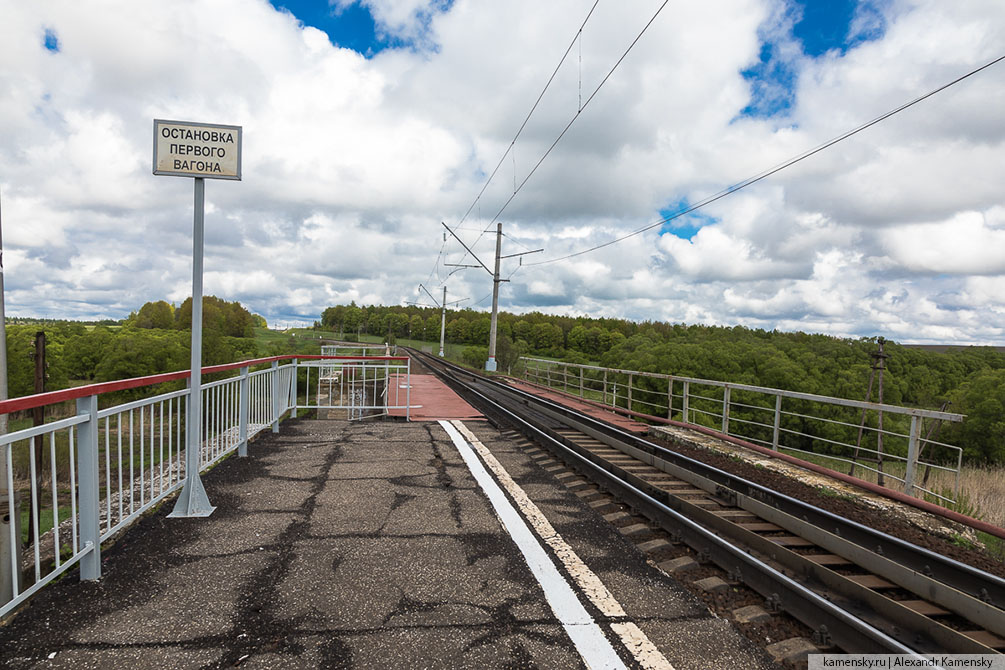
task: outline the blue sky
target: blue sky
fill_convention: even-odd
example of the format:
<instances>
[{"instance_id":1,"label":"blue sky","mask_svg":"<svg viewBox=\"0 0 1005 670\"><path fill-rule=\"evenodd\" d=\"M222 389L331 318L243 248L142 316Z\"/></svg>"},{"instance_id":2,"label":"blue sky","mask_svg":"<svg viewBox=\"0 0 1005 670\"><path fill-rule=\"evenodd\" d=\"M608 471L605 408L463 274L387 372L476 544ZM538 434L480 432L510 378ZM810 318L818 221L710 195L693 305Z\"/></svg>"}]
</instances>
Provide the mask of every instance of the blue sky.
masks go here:
<instances>
[{"instance_id":1,"label":"blue sky","mask_svg":"<svg viewBox=\"0 0 1005 670\"><path fill-rule=\"evenodd\" d=\"M760 62L742 73L752 86L752 100L740 115L761 118L785 115L795 103L795 91L798 75L798 62L793 59L786 43L790 39L795 40L806 57L817 58L833 50L841 54L863 41L881 38L883 31L879 13L875 10L873 0L791 0L784 17L792 25L789 34L780 35L762 31Z\"/></svg>"},{"instance_id":2,"label":"blue sky","mask_svg":"<svg viewBox=\"0 0 1005 670\"><path fill-rule=\"evenodd\" d=\"M797 42L803 55L810 58L817 58L835 50L842 54L863 40L881 38L882 30L864 30L856 25L856 19L878 14L871 9L873 0L790 0L783 15L788 28L782 35L766 26L761 32L760 62L742 73L750 83L752 96L749 104L739 112L739 117L765 118L776 117L784 118L795 103L799 64L785 47L793 41ZM339 8L317 0L269 0L278 9L285 9L303 23L325 31L334 45L352 49L368 57L390 48L407 46L406 42L388 35L379 29L369 8L358 1ZM665 224L659 232L691 240L700 228L718 221L703 214L696 214ZM689 206L686 198L681 198L660 211L660 215L666 217Z\"/></svg>"},{"instance_id":3,"label":"blue sky","mask_svg":"<svg viewBox=\"0 0 1005 670\"><path fill-rule=\"evenodd\" d=\"M401 40L380 32L369 9L357 1L346 7L333 7L324 0L270 0L271 4L278 9L286 9L304 24L317 28L328 34L329 38L334 45L354 50L368 57L386 49L406 45Z\"/></svg>"},{"instance_id":4,"label":"blue sky","mask_svg":"<svg viewBox=\"0 0 1005 670\"><path fill-rule=\"evenodd\" d=\"M717 219L707 215L699 210L663 224L660 230L660 234L671 234L686 240L691 240L698 231L704 226L716 223ZM687 209L691 205L685 197L678 201L670 204L659 212L660 216L667 218Z\"/></svg>"},{"instance_id":5,"label":"blue sky","mask_svg":"<svg viewBox=\"0 0 1005 670\"><path fill-rule=\"evenodd\" d=\"M53 29L49 28L44 30L43 44L47 50L56 53L60 52L58 37Z\"/></svg>"}]
</instances>

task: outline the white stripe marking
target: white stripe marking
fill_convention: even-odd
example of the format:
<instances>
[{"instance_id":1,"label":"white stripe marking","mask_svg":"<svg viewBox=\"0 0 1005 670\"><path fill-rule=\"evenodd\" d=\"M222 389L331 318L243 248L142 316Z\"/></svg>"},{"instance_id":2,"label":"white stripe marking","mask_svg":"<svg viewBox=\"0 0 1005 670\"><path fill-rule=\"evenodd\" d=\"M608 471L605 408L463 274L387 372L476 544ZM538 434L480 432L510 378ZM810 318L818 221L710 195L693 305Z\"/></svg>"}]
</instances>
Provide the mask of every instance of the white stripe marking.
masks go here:
<instances>
[{"instance_id":1,"label":"white stripe marking","mask_svg":"<svg viewBox=\"0 0 1005 670\"><path fill-rule=\"evenodd\" d=\"M606 617L627 617L622 607L599 578L582 560L554 528L541 511L514 480L494 456L461 421L456 420L452 423L465 437L516 503L520 510L537 533L555 552L579 587ZM673 666L634 622L611 622L611 628L642 667L648 670L673 670Z\"/></svg>"},{"instance_id":2,"label":"white stripe marking","mask_svg":"<svg viewBox=\"0 0 1005 670\"><path fill-rule=\"evenodd\" d=\"M488 498L503 526L510 534L544 592L547 602L567 633L586 664L591 670L608 669L627 669L600 628L589 615L569 584L559 572L522 518L484 467L463 437L452 424L445 420L439 420L440 424L451 438L468 468Z\"/></svg>"}]
</instances>

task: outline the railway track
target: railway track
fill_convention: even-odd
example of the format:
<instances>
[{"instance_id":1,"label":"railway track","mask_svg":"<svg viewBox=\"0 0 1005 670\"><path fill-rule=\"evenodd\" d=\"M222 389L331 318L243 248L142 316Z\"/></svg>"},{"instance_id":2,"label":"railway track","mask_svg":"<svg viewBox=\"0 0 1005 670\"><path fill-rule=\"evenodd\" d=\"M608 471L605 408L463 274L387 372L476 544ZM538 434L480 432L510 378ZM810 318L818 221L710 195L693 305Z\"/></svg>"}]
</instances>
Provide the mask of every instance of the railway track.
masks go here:
<instances>
[{"instance_id":1,"label":"railway track","mask_svg":"<svg viewBox=\"0 0 1005 670\"><path fill-rule=\"evenodd\" d=\"M593 486L627 506L649 523L621 529L626 535L645 534L647 524L667 532L670 542L687 544L703 562L716 564L732 583L741 583L763 596L769 610L786 612L814 631L814 643L852 653L952 653L989 654L1005 652L1005 583L1003 579L710 466L591 417L419 352L408 352L497 423L528 438L592 483L577 482L577 487ZM604 496L597 496L594 507L603 508Z\"/></svg>"}]
</instances>

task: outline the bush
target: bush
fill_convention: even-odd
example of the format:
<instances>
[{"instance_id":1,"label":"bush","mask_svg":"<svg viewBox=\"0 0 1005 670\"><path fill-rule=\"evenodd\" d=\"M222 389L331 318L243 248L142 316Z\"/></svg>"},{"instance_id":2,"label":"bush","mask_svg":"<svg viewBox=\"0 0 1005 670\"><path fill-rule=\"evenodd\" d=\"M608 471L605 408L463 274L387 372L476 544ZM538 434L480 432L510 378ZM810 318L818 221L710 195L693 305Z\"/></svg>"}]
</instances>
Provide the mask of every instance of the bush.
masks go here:
<instances>
[{"instance_id":1,"label":"bush","mask_svg":"<svg viewBox=\"0 0 1005 670\"><path fill-rule=\"evenodd\" d=\"M462 352L461 360L466 364L479 369L483 367L488 357L488 348L480 346L467 346Z\"/></svg>"}]
</instances>

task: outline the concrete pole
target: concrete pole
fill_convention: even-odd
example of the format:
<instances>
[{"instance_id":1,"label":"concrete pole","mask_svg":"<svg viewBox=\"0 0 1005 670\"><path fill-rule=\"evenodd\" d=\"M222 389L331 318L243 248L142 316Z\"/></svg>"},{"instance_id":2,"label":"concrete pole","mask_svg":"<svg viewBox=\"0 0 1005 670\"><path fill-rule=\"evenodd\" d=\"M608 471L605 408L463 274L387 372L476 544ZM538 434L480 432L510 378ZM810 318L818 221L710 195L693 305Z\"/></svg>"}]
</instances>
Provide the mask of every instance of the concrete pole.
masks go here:
<instances>
[{"instance_id":1,"label":"concrete pole","mask_svg":"<svg viewBox=\"0 0 1005 670\"><path fill-rule=\"evenodd\" d=\"M443 347L444 337L446 333L446 286L443 286L443 305L442 314L440 317L440 358L443 359Z\"/></svg>"},{"instance_id":2,"label":"concrete pole","mask_svg":"<svg viewBox=\"0 0 1005 670\"><path fill-rule=\"evenodd\" d=\"M486 371L494 372L497 368L496 357L497 330L498 310L498 296L500 280L500 264L501 252L502 222L497 222L497 235L494 270L493 277L493 295L488 359L485 366Z\"/></svg>"},{"instance_id":3,"label":"concrete pole","mask_svg":"<svg viewBox=\"0 0 1005 670\"><path fill-rule=\"evenodd\" d=\"M207 517L216 509L210 504L199 474L200 466L202 417L201 406L202 300L203 287L204 217L205 184L203 178L195 178L194 195L192 320L191 326L190 391L186 424L187 439L186 450L186 480L181 493L169 517Z\"/></svg>"}]
</instances>

